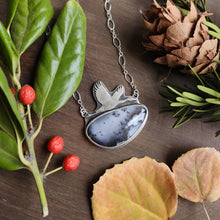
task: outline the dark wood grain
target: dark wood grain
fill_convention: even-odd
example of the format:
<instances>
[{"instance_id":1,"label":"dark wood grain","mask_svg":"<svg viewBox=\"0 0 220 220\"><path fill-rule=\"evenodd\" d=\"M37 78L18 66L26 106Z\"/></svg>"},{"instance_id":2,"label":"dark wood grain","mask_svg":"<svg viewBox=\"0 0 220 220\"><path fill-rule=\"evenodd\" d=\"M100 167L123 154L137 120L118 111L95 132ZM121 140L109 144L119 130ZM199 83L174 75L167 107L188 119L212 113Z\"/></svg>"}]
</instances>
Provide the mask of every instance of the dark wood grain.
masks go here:
<instances>
[{"instance_id":1,"label":"dark wood grain","mask_svg":"<svg viewBox=\"0 0 220 220\"><path fill-rule=\"evenodd\" d=\"M138 9L144 9L151 4L151 0L112 0L112 12L116 25L118 35L122 42L123 49L127 59L127 67L134 77L141 94L140 101L149 107L149 119L141 134L132 142L125 147L113 150L104 150L94 146L86 139L83 133L84 123L79 114L78 106L72 99L61 109L46 119L41 132L35 143L39 165L41 169L49 156L45 146L47 142L53 135L59 135L64 138L65 146L61 154L54 156L53 161L50 165L50 169L57 167L66 154L77 154L81 160L81 164L77 170L70 173L62 171L48 177L45 181L45 188L49 206L50 214L46 219L51 220L92 220L90 201L93 185L107 168L111 168L115 163L119 163L132 157L140 157L149 156L160 162L164 162L171 166L174 160L183 153L193 148L200 147L214 147L220 151L219 140L214 137L215 131L219 129L219 124L205 124L199 121L192 121L177 129L171 129L174 121L170 115L160 114L161 105L159 91L161 89L160 82L166 75L168 70L153 63L149 54L145 54L141 44L141 38L143 33L142 20ZM87 18L87 45L84 75L79 90L85 105L88 111L93 110L95 105L91 95L91 85L98 80L102 80L110 90L119 84L125 84L128 95L131 92L120 71L117 61L117 55L115 49L112 45L110 35L105 25L106 21L102 0L80 1ZM41 207L35 183L31 173L24 171L11 172L0 170L0 220L36 220L41 219ZM45 37L43 35L22 57L22 83L32 83L34 78L36 62L41 50ZM202 205L192 203L179 198L178 212L171 220L206 220ZM207 204L211 220L220 220L220 200L216 202ZM214 12L214 19L219 26L220 14L216 14L220 8L218 0L208 0L208 10ZM66 0L52 0L56 17L65 4ZM0 0L0 18L5 22L6 0ZM178 75L170 75L171 80L179 83L186 80L186 76Z\"/></svg>"}]
</instances>

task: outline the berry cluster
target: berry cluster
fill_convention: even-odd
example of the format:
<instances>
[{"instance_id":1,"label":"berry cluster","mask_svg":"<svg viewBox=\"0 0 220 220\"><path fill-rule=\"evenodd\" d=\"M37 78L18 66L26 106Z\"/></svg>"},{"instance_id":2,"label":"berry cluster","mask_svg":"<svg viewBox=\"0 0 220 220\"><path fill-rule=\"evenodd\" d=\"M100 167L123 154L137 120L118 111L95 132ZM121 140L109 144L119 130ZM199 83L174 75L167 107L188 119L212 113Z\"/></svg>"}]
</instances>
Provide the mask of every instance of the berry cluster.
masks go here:
<instances>
[{"instance_id":1,"label":"berry cluster","mask_svg":"<svg viewBox=\"0 0 220 220\"><path fill-rule=\"evenodd\" d=\"M43 170L43 175L46 176L47 176L59 170L63 169L67 171L72 171L76 169L79 165L80 161L79 157L75 155L70 155L65 157L63 161L62 166L55 169L49 172L45 173L49 163L53 155L53 154L57 154L62 151L64 144L63 138L59 136L54 136L54 137L50 139L47 145L47 149L51 152L48 159L46 164Z\"/></svg>"}]
</instances>

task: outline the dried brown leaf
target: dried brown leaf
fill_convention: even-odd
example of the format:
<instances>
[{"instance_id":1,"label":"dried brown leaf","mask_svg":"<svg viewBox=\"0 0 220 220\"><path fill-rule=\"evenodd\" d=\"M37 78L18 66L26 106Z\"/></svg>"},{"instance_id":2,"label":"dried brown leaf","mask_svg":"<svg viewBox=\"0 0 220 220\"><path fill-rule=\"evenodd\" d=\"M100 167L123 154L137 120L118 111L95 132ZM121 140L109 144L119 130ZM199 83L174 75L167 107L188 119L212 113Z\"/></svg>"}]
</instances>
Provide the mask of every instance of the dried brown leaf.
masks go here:
<instances>
[{"instance_id":1,"label":"dried brown leaf","mask_svg":"<svg viewBox=\"0 0 220 220\"><path fill-rule=\"evenodd\" d=\"M94 220L115 220L120 218L120 220L136 219L143 220L166 220L175 214L177 207L177 196L172 173L166 164L157 162L149 157L145 157L141 159L134 158L114 166L112 169L106 170L105 174L100 178L98 182L94 184L93 195L91 199L92 203L93 214Z\"/></svg>"},{"instance_id":2,"label":"dried brown leaf","mask_svg":"<svg viewBox=\"0 0 220 220\"><path fill-rule=\"evenodd\" d=\"M144 19L144 25L146 29L149 33L155 32L155 30L157 26L157 20L152 21L154 22L149 22L148 20Z\"/></svg>"},{"instance_id":3,"label":"dried brown leaf","mask_svg":"<svg viewBox=\"0 0 220 220\"><path fill-rule=\"evenodd\" d=\"M200 47L199 46L195 46L191 48L185 47L181 49L178 49L171 51L171 54L176 55L179 59L180 60L184 60L186 61L186 65L190 64L191 65L192 65L198 53ZM185 63L184 61L183 63Z\"/></svg>"},{"instance_id":4,"label":"dried brown leaf","mask_svg":"<svg viewBox=\"0 0 220 220\"><path fill-rule=\"evenodd\" d=\"M183 16L181 12L171 0L167 0L166 7L167 8L163 8L162 13L166 19L172 23L176 23L177 22L182 21Z\"/></svg>"},{"instance_id":5,"label":"dried brown leaf","mask_svg":"<svg viewBox=\"0 0 220 220\"><path fill-rule=\"evenodd\" d=\"M152 43L159 47L163 47L163 45L165 37L165 33L162 33L164 34L158 35L149 36L149 40L150 39Z\"/></svg>"},{"instance_id":6,"label":"dried brown leaf","mask_svg":"<svg viewBox=\"0 0 220 220\"><path fill-rule=\"evenodd\" d=\"M171 43L175 45L177 46L175 47L182 47L190 36L193 26L193 24L188 22L186 23L184 23L178 22L174 24L167 28L166 35L166 37L168 41L164 41L164 45L169 47L170 42Z\"/></svg>"},{"instance_id":7,"label":"dried brown leaf","mask_svg":"<svg viewBox=\"0 0 220 220\"><path fill-rule=\"evenodd\" d=\"M218 40L216 39L210 39L212 40L208 40L204 41L204 42L201 47L199 51L199 54L196 59L196 64L195 64L196 66L203 63L208 63L213 60L213 59L216 55L216 53L218 45Z\"/></svg>"},{"instance_id":8,"label":"dried brown leaf","mask_svg":"<svg viewBox=\"0 0 220 220\"><path fill-rule=\"evenodd\" d=\"M184 23L187 22L193 23L197 21L198 17L197 9L196 8L194 3L193 2L192 0L191 3L191 4L189 13L185 16L183 21Z\"/></svg>"},{"instance_id":9,"label":"dried brown leaf","mask_svg":"<svg viewBox=\"0 0 220 220\"><path fill-rule=\"evenodd\" d=\"M218 65L217 63L213 61L214 62L212 62L206 67L199 72L197 73L200 74L204 74L213 72L213 69L216 69ZM219 52L214 59L212 60L219 60Z\"/></svg>"},{"instance_id":10,"label":"dried brown leaf","mask_svg":"<svg viewBox=\"0 0 220 220\"><path fill-rule=\"evenodd\" d=\"M178 158L173 165L172 170L173 168L175 182L177 189L179 195L184 198L193 202L212 202L216 200L220 197L220 153L213 148L199 148L190 151Z\"/></svg>"},{"instance_id":11,"label":"dried brown leaf","mask_svg":"<svg viewBox=\"0 0 220 220\"><path fill-rule=\"evenodd\" d=\"M187 66L188 62L186 60L182 59L180 59L180 58L176 56L171 54L167 54L166 56L167 58L167 62L169 67L173 68L177 68L181 66Z\"/></svg>"},{"instance_id":12,"label":"dried brown leaf","mask_svg":"<svg viewBox=\"0 0 220 220\"><path fill-rule=\"evenodd\" d=\"M167 56L165 55L166 56L159 57L154 60L154 62L162 65L168 65Z\"/></svg>"},{"instance_id":13,"label":"dried brown leaf","mask_svg":"<svg viewBox=\"0 0 220 220\"><path fill-rule=\"evenodd\" d=\"M160 18L156 28L158 34L159 33L160 35L160 33L164 33L166 30L171 24L169 21L164 18L161 18L161 20Z\"/></svg>"},{"instance_id":14,"label":"dried brown leaf","mask_svg":"<svg viewBox=\"0 0 220 220\"><path fill-rule=\"evenodd\" d=\"M204 40L208 40L209 38L209 34L207 33L208 29L208 27L202 23L206 21L205 15L203 14L202 14L198 21L197 21L193 36L194 37L188 38L190 39L186 42L186 46L188 47L192 47L195 46L200 45L202 44Z\"/></svg>"},{"instance_id":15,"label":"dried brown leaf","mask_svg":"<svg viewBox=\"0 0 220 220\"><path fill-rule=\"evenodd\" d=\"M152 43L150 43L144 42L143 45L146 49L148 51L158 52L162 52L163 50L163 49L159 47Z\"/></svg>"}]
</instances>

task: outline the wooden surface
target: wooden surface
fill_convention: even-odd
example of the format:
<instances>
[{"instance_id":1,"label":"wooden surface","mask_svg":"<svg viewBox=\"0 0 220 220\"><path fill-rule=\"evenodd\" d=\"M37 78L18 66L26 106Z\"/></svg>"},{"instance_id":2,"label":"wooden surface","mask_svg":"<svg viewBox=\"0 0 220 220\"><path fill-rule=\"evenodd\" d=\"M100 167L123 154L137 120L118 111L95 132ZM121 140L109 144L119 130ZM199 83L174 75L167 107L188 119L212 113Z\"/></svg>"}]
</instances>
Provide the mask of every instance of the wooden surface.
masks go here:
<instances>
[{"instance_id":1,"label":"wooden surface","mask_svg":"<svg viewBox=\"0 0 220 220\"><path fill-rule=\"evenodd\" d=\"M81 160L81 164L77 170L70 173L61 171L48 177L44 182L50 213L46 220L92 220L90 199L92 192L93 185L107 168L111 168L114 164L119 163L132 157L141 157L148 156L160 162L164 162L171 166L175 159L183 153L193 148L200 147L214 147L220 151L219 140L214 137L215 131L219 129L219 124L205 124L199 121L192 121L177 129L171 129L174 121L169 114L159 114L162 104L158 93L161 88L160 82L167 74L167 69L153 63L149 54L145 54L141 42L143 32L142 19L139 13L139 9L145 9L151 4L151 0L112 0L112 10L117 29L118 35L122 42L122 46L127 59L127 69L131 72L140 91L140 101L149 108L149 116L146 126L138 137L125 147L113 150L105 150L94 146L86 139L83 133L84 123L78 112L78 106L72 99L61 109L46 119L41 132L35 143L39 166L43 167L49 154L46 149L46 143L54 134L64 137L65 146L61 154L53 157L53 161L50 165L50 169L57 167L61 162L64 156L68 154L77 154ZM109 89L113 89L119 84L125 85L128 96L131 91L124 79L117 62L117 57L115 49L112 45L110 35L105 25L106 20L102 0L81 0L80 2L85 12L87 19L87 45L84 75L79 90L85 105L89 112L96 107L91 95L91 85L98 80L102 80ZM40 201L32 174L27 171L21 171L11 172L0 170L0 220L35 220L42 219ZM22 57L22 83L32 83L34 78L36 62L42 47L44 37L41 37ZM195 204L179 198L178 212L171 220L206 220L201 204ZM216 202L207 204L207 208L212 220L220 220L220 199ZM209 11L215 12L213 18L219 26L220 16L217 12L219 8L219 0L207 0ZM65 4L66 0L52 0L56 17ZM5 21L6 0L0 0L0 19ZM168 80L179 82L186 80L186 76L172 74Z\"/></svg>"}]
</instances>

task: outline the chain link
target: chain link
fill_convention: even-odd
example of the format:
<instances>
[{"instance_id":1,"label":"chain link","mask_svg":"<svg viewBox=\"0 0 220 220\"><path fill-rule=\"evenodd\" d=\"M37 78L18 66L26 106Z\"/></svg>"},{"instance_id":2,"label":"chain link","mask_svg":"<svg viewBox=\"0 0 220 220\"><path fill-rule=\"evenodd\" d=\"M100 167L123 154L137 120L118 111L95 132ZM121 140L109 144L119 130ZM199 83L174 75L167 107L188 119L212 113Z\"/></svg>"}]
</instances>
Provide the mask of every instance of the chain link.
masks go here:
<instances>
[{"instance_id":1,"label":"chain link","mask_svg":"<svg viewBox=\"0 0 220 220\"><path fill-rule=\"evenodd\" d=\"M85 108L82 101L80 93L77 91L72 95L75 101L79 104L80 108L80 113L83 118L84 118L89 115L88 114L88 113Z\"/></svg>"},{"instance_id":2,"label":"chain link","mask_svg":"<svg viewBox=\"0 0 220 220\"><path fill-rule=\"evenodd\" d=\"M112 36L112 42L114 46L117 50L118 54L118 62L122 70L122 72L124 75L125 79L130 85L133 90L133 96L137 98L139 97L139 92L135 85L133 76L127 71L126 66L126 59L121 47L121 42L117 35L115 31L115 23L112 17L111 11L111 7L110 0L105 0L104 8L105 8L107 19L107 26Z\"/></svg>"}]
</instances>

